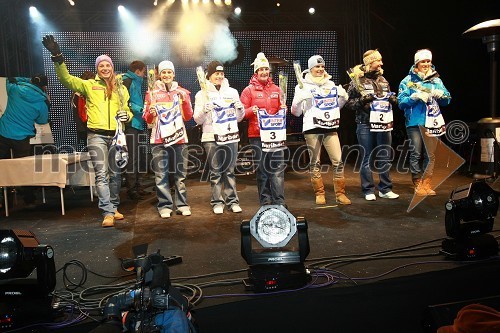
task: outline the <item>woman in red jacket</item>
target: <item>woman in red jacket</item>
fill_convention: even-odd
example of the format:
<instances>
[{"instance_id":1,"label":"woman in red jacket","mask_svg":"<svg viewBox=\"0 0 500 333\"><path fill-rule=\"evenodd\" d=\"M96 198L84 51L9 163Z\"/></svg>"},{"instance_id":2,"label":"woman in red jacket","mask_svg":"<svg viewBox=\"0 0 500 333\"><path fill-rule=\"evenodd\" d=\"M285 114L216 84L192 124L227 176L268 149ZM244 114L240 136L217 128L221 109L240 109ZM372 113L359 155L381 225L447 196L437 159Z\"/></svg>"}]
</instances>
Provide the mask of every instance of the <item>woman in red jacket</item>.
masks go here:
<instances>
[{"instance_id":1,"label":"woman in red jacket","mask_svg":"<svg viewBox=\"0 0 500 333\"><path fill-rule=\"evenodd\" d=\"M245 108L245 117L248 121L248 137L255 159L258 163L256 174L260 205L285 205L284 190L284 171L286 167L284 159L284 153L286 148L286 101L282 101L283 93L279 87L274 84L270 76L269 63L263 52L258 54L253 64L254 73L250 80L249 84L242 92L240 99Z\"/></svg>"}]
</instances>

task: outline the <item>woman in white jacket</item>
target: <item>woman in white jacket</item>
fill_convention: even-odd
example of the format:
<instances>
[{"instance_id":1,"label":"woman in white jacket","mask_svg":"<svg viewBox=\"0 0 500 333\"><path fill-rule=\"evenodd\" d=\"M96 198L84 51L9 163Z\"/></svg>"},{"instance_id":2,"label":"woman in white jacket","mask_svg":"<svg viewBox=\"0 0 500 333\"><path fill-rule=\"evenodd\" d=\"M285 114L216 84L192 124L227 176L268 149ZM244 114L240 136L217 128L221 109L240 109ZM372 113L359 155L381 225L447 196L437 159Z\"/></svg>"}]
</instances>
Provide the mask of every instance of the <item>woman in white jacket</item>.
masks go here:
<instances>
[{"instance_id":1,"label":"woman in white jacket","mask_svg":"<svg viewBox=\"0 0 500 333\"><path fill-rule=\"evenodd\" d=\"M224 76L224 67L219 61L212 61L207 68L205 89L200 90L195 96L195 103L194 118L197 124L202 125L202 142L204 146L210 168L210 181L212 190L211 205L215 214L222 214L226 205L234 214L242 211L236 189L236 181L234 172L238 150L239 134L238 123L244 118L244 107L240 101L238 92L229 86L228 80Z\"/></svg>"},{"instance_id":2,"label":"woman in white jacket","mask_svg":"<svg viewBox=\"0 0 500 333\"><path fill-rule=\"evenodd\" d=\"M340 116L340 110L348 99L348 95L341 85L335 85L330 76L325 70L325 61L320 55L314 55L308 59L308 69L302 73L302 87L297 84L292 104L291 113L298 117L303 115L303 131L310 157L310 171L311 181L315 194L317 205L326 204L324 185L321 173L320 157L322 144L325 147L333 167L333 180L336 199L337 203L347 205L352 203L345 194L344 166L342 160L342 152L337 131L339 126Z\"/></svg>"}]
</instances>

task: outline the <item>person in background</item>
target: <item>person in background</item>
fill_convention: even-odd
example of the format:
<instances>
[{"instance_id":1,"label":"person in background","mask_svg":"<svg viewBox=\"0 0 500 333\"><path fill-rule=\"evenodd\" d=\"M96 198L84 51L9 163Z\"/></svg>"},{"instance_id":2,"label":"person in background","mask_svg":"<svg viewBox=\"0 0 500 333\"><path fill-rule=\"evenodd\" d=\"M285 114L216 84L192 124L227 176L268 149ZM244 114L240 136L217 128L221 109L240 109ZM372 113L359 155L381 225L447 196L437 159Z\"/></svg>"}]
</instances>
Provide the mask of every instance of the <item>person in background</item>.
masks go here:
<instances>
[{"instance_id":1,"label":"person in background","mask_svg":"<svg viewBox=\"0 0 500 333\"><path fill-rule=\"evenodd\" d=\"M319 55L314 55L308 59L308 69L303 72L303 87L296 86L291 111L293 115L298 117L304 114L303 125L303 131L310 157L310 176L316 199L316 204L321 205L326 204L324 185L321 173L320 159L322 146L325 147L333 167L333 180L336 202L343 205L351 204L350 199L346 196L345 187L344 166L342 160L342 151L337 130L340 123L340 110L348 99L347 93L341 85L337 85L331 80L331 76L326 72L324 59Z\"/></svg>"},{"instance_id":2,"label":"person in background","mask_svg":"<svg viewBox=\"0 0 500 333\"><path fill-rule=\"evenodd\" d=\"M286 105L281 100L283 93L279 87L273 83L270 73L269 63L263 52L258 54L253 64L254 73L250 80L249 84L242 92L240 99L245 109L245 117L248 121L248 132L249 142L253 151L253 157L257 162L256 178L260 205L285 205L284 186L284 173L286 166L284 162L284 157L286 134ZM271 121L279 124L277 128L267 129L262 123ZM282 135L277 134L282 131Z\"/></svg>"},{"instance_id":3,"label":"person in background","mask_svg":"<svg viewBox=\"0 0 500 333\"><path fill-rule=\"evenodd\" d=\"M94 79L85 80L71 75L67 69L63 55L58 44L52 35L46 35L42 41L45 48L52 54L51 58L54 63L56 73L59 80L65 87L79 93L85 97L87 109L87 126L88 130L87 139L87 146L95 174L96 189L99 199L99 207L103 216L102 227L113 227L115 220L123 220L125 216L118 211L120 200L119 194L121 186L121 172L119 163L117 159L120 155L114 138L118 127L118 122L129 122L133 115L128 106L129 95L125 86L118 87L113 62L109 56L103 55L96 58L95 67L97 74Z\"/></svg>"},{"instance_id":4,"label":"person in background","mask_svg":"<svg viewBox=\"0 0 500 333\"><path fill-rule=\"evenodd\" d=\"M143 117L147 123L153 125L150 140L152 146L152 164L155 175L155 179L158 202L157 208L161 218L169 218L175 206L176 212L184 216L191 216L191 209L187 202L187 192L185 182L187 170L188 156L187 144L188 140L185 123L191 119L193 115L189 91L183 88L175 81L175 69L172 61L164 60L158 65L159 80L155 82L155 88L147 92ZM169 168L173 164L174 176L175 200L172 199L169 178Z\"/></svg>"},{"instance_id":5,"label":"person in background","mask_svg":"<svg viewBox=\"0 0 500 333\"><path fill-rule=\"evenodd\" d=\"M36 135L34 124L47 124L49 117L48 113L49 109L49 97L46 92L48 83L47 77L43 74L37 74L31 78L21 77L12 77L7 79L6 84L6 88L8 99L5 111L0 118L0 159L17 158L24 157L32 155L30 139ZM23 194L23 199L26 204L33 204L36 198L32 187L25 187L22 192Z\"/></svg>"},{"instance_id":6,"label":"person in background","mask_svg":"<svg viewBox=\"0 0 500 333\"><path fill-rule=\"evenodd\" d=\"M86 147L87 133L87 113L86 102L85 97L80 94L74 91L71 98L71 104L73 113L73 117L76 125L77 137L78 144L84 141ZM80 77L85 80L92 79L95 77L95 73L88 71L84 71Z\"/></svg>"},{"instance_id":7,"label":"person in background","mask_svg":"<svg viewBox=\"0 0 500 333\"><path fill-rule=\"evenodd\" d=\"M406 130L412 149L409 156L409 164L412 180L415 186L415 192L417 196L437 195L432 188L431 182L435 163L435 151L437 147L438 138L446 132L445 123L440 110L440 106L447 106L451 100L451 95L444 85L432 62L432 52L427 49L417 50L414 56L414 63L411 67L408 74L400 83L398 96L399 106L404 111ZM424 140L420 128L425 128L425 135L434 138Z\"/></svg>"},{"instance_id":8,"label":"person in background","mask_svg":"<svg viewBox=\"0 0 500 333\"><path fill-rule=\"evenodd\" d=\"M375 188L371 166L372 159L375 169L379 175L380 180L378 185L379 197L389 199L395 199L400 196L392 191L393 186L390 174L392 159L392 137L391 133L393 126L392 106L397 104L397 97L392 93L388 82L383 76L383 67L382 56L378 50L367 50L363 56L363 64L355 66L350 74L351 82L348 91L349 99L346 104L347 108L356 111L355 120L357 124L356 134L361 149L360 153L362 160L360 172L362 191L367 201L376 201Z\"/></svg>"},{"instance_id":9,"label":"person in background","mask_svg":"<svg viewBox=\"0 0 500 333\"><path fill-rule=\"evenodd\" d=\"M129 102L130 109L134 115L130 123L128 123L125 130L129 159L126 168L126 181L128 189L127 192L128 197L133 200L143 200L146 193L141 187L139 168L139 139L144 130L143 110L144 104L144 99L142 93L142 83L147 69L145 63L136 59L129 65L129 69L123 76L123 84L128 89L130 97Z\"/></svg>"},{"instance_id":10,"label":"person in background","mask_svg":"<svg viewBox=\"0 0 500 333\"><path fill-rule=\"evenodd\" d=\"M243 118L245 114L244 107L239 98L238 92L230 86L228 81L224 76L224 67L219 61L212 61L207 67L206 80L206 89L199 90L195 96L195 103L194 118L197 124L202 125L202 142L206 151L212 194L210 203L215 214L223 214L225 205L234 213L242 213L236 188L235 168L238 151L239 133L238 124Z\"/></svg>"}]
</instances>

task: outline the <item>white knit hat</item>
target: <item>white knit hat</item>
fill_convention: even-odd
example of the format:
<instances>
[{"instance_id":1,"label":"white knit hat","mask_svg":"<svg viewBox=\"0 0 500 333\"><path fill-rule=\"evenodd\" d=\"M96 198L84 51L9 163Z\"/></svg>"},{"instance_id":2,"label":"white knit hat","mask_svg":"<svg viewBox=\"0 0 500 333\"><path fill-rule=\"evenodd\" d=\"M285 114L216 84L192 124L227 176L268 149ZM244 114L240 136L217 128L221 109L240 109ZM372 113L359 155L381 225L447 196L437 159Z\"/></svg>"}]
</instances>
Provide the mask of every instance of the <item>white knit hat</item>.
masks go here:
<instances>
[{"instance_id":1,"label":"white knit hat","mask_svg":"<svg viewBox=\"0 0 500 333\"><path fill-rule=\"evenodd\" d=\"M310 70L314 67L320 64L325 65L325 62L323 58L319 55L314 55L308 59L308 69Z\"/></svg>"},{"instance_id":2,"label":"white knit hat","mask_svg":"<svg viewBox=\"0 0 500 333\"><path fill-rule=\"evenodd\" d=\"M262 52L259 52L256 57L254 61L251 65L255 66L254 67L254 72L255 72L260 68L261 68L265 67L270 68L270 66L268 60Z\"/></svg>"},{"instance_id":3,"label":"white knit hat","mask_svg":"<svg viewBox=\"0 0 500 333\"><path fill-rule=\"evenodd\" d=\"M430 50L426 49L421 49L416 52L414 56L414 62L415 66L418 62L425 60L428 60L432 61L432 54Z\"/></svg>"},{"instance_id":4,"label":"white knit hat","mask_svg":"<svg viewBox=\"0 0 500 333\"><path fill-rule=\"evenodd\" d=\"M160 73L164 70L169 69L173 71L175 74L175 69L173 63L171 61L165 60L161 62L160 62L158 66L158 73Z\"/></svg>"}]
</instances>

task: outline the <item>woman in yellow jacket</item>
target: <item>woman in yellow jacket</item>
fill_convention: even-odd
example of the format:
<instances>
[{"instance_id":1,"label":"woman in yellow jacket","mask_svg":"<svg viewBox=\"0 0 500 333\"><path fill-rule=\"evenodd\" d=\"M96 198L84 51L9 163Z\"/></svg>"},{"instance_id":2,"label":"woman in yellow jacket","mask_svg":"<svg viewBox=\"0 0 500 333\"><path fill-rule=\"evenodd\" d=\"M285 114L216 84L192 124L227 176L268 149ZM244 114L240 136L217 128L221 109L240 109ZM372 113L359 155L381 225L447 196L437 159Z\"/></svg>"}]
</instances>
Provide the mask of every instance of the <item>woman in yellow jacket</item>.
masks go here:
<instances>
[{"instance_id":1,"label":"woman in yellow jacket","mask_svg":"<svg viewBox=\"0 0 500 333\"><path fill-rule=\"evenodd\" d=\"M99 200L99 207L104 218L102 223L103 227L114 227L114 220L120 220L124 218L123 214L119 213L117 209L120 202L119 194L121 186L121 169L119 155L120 146L116 143L115 136L119 122L128 122L133 117L128 105L129 95L125 86L117 86L117 82L112 61L106 54L97 57L95 64L97 74L95 79L86 80L70 75L58 44L50 34L43 38L43 45L52 55L56 73L60 82L66 87L85 96L88 117L87 124L88 131L87 138L87 146L95 173L96 188Z\"/></svg>"}]
</instances>

